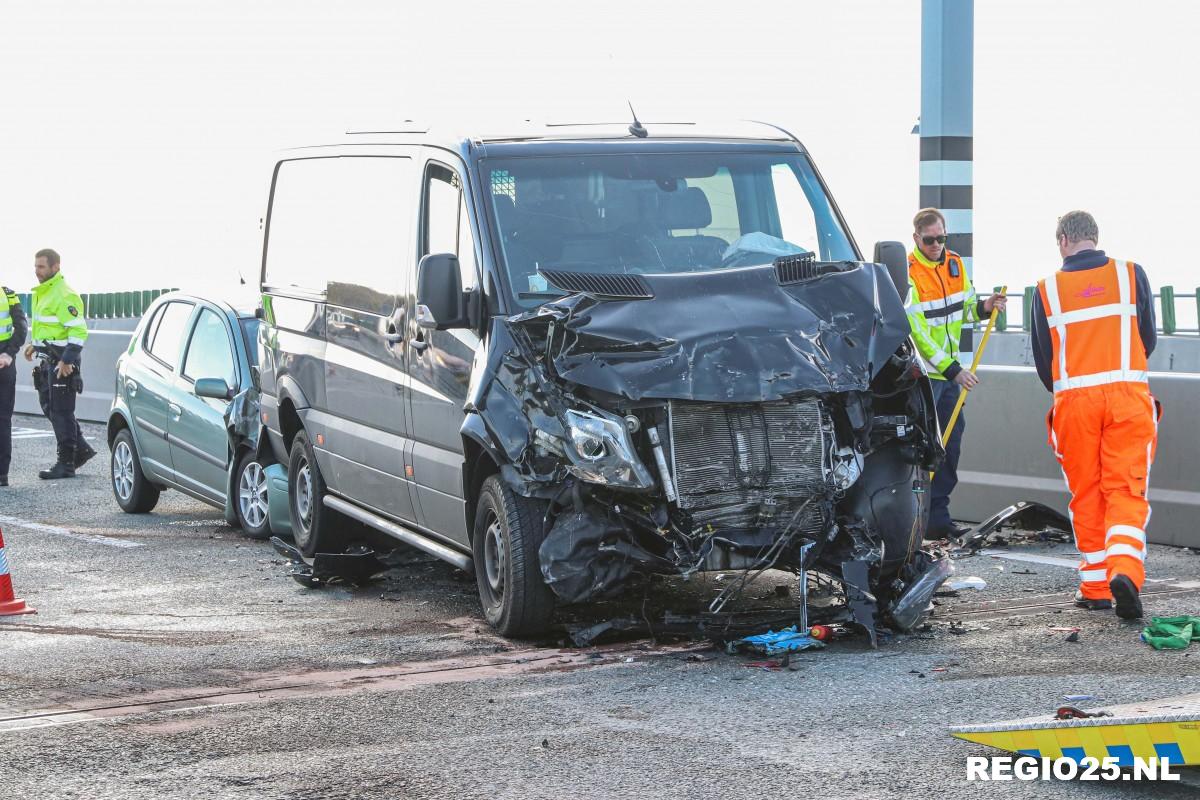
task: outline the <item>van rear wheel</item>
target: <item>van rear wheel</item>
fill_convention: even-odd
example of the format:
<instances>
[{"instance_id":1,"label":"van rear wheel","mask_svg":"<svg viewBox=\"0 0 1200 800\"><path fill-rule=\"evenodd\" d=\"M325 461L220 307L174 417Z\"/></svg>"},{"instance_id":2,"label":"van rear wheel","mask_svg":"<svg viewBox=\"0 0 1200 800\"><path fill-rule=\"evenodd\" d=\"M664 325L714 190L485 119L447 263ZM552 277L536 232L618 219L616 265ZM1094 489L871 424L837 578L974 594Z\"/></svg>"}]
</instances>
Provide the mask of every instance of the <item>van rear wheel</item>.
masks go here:
<instances>
[{"instance_id":1,"label":"van rear wheel","mask_svg":"<svg viewBox=\"0 0 1200 800\"><path fill-rule=\"evenodd\" d=\"M485 617L490 625L502 635L510 637L533 637L547 632L553 613L555 597L541 575L538 550L545 535L543 528L546 503L517 495L496 474L484 481L477 506L472 542L476 578Z\"/></svg>"},{"instance_id":2,"label":"van rear wheel","mask_svg":"<svg viewBox=\"0 0 1200 800\"><path fill-rule=\"evenodd\" d=\"M294 438L289 456L288 485L289 511L296 546L305 556L312 556L319 552L341 552L338 546L340 534L337 528L339 521L332 510L324 506L323 500L326 493L326 486L317 464L311 443L305 431L301 430Z\"/></svg>"}]
</instances>

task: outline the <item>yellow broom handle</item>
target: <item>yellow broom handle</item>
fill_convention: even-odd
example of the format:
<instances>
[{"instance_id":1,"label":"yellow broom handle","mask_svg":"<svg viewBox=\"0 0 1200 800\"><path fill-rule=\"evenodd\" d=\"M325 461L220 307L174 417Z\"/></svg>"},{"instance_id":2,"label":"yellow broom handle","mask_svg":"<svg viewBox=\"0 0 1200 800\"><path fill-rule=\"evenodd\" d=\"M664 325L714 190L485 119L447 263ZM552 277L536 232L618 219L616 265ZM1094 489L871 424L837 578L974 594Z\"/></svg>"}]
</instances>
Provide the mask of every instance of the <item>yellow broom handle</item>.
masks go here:
<instances>
[{"instance_id":1,"label":"yellow broom handle","mask_svg":"<svg viewBox=\"0 0 1200 800\"><path fill-rule=\"evenodd\" d=\"M980 344L974 355L970 372L975 373L978 367L992 331L998 314L998 307L994 305L990 317ZM969 390L964 389L959 395L948 424L942 436L943 448L947 444L965 401ZM1000 289L1000 295L1007 295L1007 285Z\"/></svg>"}]
</instances>

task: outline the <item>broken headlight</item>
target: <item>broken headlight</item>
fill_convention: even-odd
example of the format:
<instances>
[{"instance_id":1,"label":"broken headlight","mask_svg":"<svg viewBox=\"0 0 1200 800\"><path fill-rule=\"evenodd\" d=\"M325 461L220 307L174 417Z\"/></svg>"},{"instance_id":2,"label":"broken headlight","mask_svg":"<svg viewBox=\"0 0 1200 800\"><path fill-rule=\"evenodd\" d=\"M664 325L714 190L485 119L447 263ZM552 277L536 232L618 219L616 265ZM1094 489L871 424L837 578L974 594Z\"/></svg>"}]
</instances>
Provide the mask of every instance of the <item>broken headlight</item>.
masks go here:
<instances>
[{"instance_id":1,"label":"broken headlight","mask_svg":"<svg viewBox=\"0 0 1200 800\"><path fill-rule=\"evenodd\" d=\"M584 411L568 410L565 414L567 433L566 454L570 462L569 472L586 481L620 488L651 489L655 485L652 476L637 456L630 434L623 421L617 418Z\"/></svg>"}]
</instances>

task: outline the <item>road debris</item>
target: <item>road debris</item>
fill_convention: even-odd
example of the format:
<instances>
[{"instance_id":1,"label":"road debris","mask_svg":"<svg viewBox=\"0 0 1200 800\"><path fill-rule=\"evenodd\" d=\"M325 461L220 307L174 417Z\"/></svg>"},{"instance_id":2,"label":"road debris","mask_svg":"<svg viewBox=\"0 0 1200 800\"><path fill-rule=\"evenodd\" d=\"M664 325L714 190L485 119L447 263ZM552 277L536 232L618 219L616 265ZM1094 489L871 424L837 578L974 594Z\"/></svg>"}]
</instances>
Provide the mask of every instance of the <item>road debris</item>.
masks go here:
<instances>
[{"instance_id":1,"label":"road debris","mask_svg":"<svg viewBox=\"0 0 1200 800\"><path fill-rule=\"evenodd\" d=\"M748 649L768 655L796 652L809 649L819 649L826 646L823 642L814 638L806 631L800 631L794 625L778 631L769 630L765 633L743 637L735 642L729 643L729 652L733 653L743 649Z\"/></svg>"},{"instance_id":2,"label":"road debris","mask_svg":"<svg viewBox=\"0 0 1200 800\"><path fill-rule=\"evenodd\" d=\"M966 589L983 590L988 586L985 580L976 576L971 576L963 578L950 580L945 584L951 591L958 591Z\"/></svg>"},{"instance_id":3,"label":"road debris","mask_svg":"<svg viewBox=\"0 0 1200 800\"><path fill-rule=\"evenodd\" d=\"M1188 648L1191 642L1200 640L1200 617L1186 616L1156 617L1152 618L1150 623L1141 633L1140 638L1156 650L1170 649L1175 650Z\"/></svg>"}]
</instances>

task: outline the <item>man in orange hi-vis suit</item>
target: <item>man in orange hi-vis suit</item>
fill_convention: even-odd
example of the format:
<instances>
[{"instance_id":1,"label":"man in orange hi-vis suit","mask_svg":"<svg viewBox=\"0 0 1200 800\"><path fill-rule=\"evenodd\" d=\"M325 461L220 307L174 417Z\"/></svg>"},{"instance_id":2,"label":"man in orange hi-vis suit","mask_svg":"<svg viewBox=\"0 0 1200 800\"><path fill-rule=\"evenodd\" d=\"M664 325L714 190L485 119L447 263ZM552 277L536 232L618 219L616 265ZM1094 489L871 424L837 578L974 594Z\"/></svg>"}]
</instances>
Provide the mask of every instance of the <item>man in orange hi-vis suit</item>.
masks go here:
<instances>
[{"instance_id":1,"label":"man in orange hi-vis suit","mask_svg":"<svg viewBox=\"0 0 1200 800\"><path fill-rule=\"evenodd\" d=\"M1039 376L1055 397L1048 420L1049 442L1062 468L1071 497L1069 510L1080 555L1078 604L1089 609L1110 609L1115 601L1117 615L1128 620L1143 616L1139 595L1145 576L1146 528L1151 512L1147 496L1148 477L1155 453L1157 422L1162 410L1149 391L1147 360L1156 343L1153 295L1146 274L1137 263L1112 259L1097 248L1098 225L1088 212L1072 211L1060 218L1056 236L1064 267L1038 284L1040 302L1034 304L1032 345Z\"/></svg>"}]
</instances>

